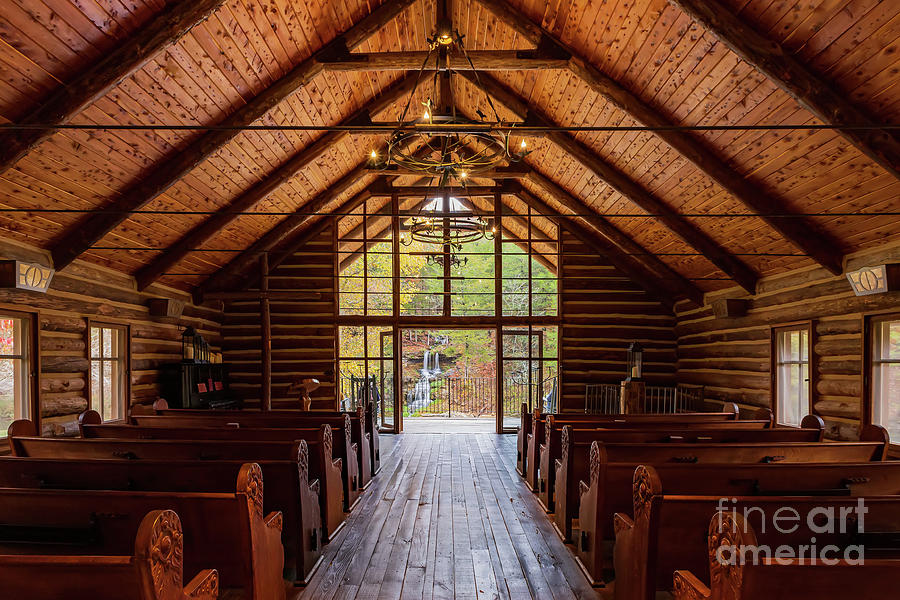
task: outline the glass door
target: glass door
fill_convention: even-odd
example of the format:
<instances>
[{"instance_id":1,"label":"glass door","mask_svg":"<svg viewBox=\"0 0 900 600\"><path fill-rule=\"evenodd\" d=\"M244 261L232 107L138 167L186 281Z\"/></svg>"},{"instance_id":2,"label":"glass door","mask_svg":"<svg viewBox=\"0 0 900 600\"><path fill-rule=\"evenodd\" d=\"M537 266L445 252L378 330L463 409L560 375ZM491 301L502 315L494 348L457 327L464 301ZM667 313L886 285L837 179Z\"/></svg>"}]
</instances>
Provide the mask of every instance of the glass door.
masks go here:
<instances>
[{"instance_id":1,"label":"glass door","mask_svg":"<svg viewBox=\"0 0 900 600\"><path fill-rule=\"evenodd\" d=\"M557 412L559 388L557 365L557 328L553 326L524 327L504 328L502 332L501 357L500 400L498 420L498 429L502 432L512 431L519 425L523 404L529 412L538 408L543 412Z\"/></svg>"},{"instance_id":2,"label":"glass door","mask_svg":"<svg viewBox=\"0 0 900 600\"><path fill-rule=\"evenodd\" d=\"M376 395L376 410L379 429L386 432L399 432L400 428L399 418L400 412L398 405L395 383L394 330L380 332L378 343L379 347L379 356L374 367L375 382L374 391Z\"/></svg>"}]
</instances>

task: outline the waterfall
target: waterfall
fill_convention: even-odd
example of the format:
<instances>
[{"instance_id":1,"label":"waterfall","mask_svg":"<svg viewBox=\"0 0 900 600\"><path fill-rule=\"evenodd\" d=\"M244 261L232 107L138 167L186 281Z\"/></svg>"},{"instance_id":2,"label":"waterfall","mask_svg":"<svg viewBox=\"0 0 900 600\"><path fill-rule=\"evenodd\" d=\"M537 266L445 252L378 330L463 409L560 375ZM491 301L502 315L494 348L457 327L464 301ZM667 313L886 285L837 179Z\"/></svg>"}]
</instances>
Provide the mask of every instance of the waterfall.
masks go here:
<instances>
[{"instance_id":1,"label":"waterfall","mask_svg":"<svg viewBox=\"0 0 900 600\"><path fill-rule=\"evenodd\" d=\"M436 374L440 374L442 372L439 360L439 352L435 352L433 359L434 361L432 372Z\"/></svg>"},{"instance_id":2,"label":"waterfall","mask_svg":"<svg viewBox=\"0 0 900 600\"><path fill-rule=\"evenodd\" d=\"M424 354L423 366L422 371L421 371L423 375L427 376L429 371L429 351L425 349Z\"/></svg>"}]
</instances>

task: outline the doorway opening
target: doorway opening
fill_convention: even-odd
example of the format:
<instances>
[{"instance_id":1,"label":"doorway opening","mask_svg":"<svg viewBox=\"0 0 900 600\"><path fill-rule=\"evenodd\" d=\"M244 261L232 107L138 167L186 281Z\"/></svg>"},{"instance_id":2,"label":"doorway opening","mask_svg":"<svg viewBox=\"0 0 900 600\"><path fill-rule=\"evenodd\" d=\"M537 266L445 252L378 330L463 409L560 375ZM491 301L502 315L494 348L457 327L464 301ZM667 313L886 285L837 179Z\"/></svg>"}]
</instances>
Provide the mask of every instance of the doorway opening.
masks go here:
<instances>
[{"instance_id":1,"label":"doorway opening","mask_svg":"<svg viewBox=\"0 0 900 600\"><path fill-rule=\"evenodd\" d=\"M426 329L410 328L401 330L401 396L403 404L404 431L446 431L450 429L492 432L496 427L497 349L495 329Z\"/></svg>"}]
</instances>

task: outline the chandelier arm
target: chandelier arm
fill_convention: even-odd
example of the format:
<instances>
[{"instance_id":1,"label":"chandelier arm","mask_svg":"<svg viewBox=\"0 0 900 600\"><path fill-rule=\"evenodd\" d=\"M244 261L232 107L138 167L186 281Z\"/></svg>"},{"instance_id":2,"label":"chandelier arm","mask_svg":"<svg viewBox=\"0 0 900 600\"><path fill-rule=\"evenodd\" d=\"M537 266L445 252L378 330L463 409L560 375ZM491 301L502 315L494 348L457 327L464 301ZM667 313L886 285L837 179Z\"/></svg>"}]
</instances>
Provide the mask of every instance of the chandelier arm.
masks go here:
<instances>
[{"instance_id":1,"label":"chandelier arm","mask_svg":"<svg viewBox=\"0 0 900 600\"><path fill-rule=\"evenodd\" d=\"M400 116L399 123L404 123L413 97L417 89L428 62L434 50L434 46L430 44L429 49L419 69L415 83L409 95L405 106Z\"/></svg>"}]
</instances>

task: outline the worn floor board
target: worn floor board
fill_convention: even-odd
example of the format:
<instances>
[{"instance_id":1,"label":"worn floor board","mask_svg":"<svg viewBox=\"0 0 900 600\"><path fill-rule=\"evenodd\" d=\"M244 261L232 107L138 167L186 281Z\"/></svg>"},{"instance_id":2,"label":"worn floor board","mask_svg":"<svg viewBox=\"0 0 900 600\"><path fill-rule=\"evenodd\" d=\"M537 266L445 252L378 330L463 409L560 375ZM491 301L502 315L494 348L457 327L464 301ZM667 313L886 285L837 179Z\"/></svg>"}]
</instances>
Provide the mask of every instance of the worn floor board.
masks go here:
<instances>
[{"instance_id":1,"label":"worn floor board","mask_svg":"<svg viewBox=\"0 0 900 600\"><path fill-rule=\"evenodd\" d=\"M343 530L327 548L324 562L300 597L305 600L356 599L451 599L599 598L595 591L591 589L534 497L514 471L515 437L489 433L427 434L382 436L382 469L363 496Z\"/></svg>"}]
</instances>

